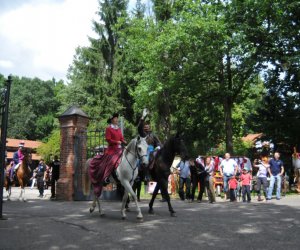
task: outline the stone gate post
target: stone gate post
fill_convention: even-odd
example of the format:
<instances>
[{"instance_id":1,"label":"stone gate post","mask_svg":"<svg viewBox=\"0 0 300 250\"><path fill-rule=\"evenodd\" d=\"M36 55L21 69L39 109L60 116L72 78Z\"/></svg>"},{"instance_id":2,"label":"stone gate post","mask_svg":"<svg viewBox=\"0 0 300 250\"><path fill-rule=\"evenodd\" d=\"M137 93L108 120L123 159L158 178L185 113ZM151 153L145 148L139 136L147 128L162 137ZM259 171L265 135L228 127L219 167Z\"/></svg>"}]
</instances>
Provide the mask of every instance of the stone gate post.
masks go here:
<instances>
[{"instance_id":1,"label":"stone gate post","mask_svg":"<svg viewBox=\"0 0 300 250\"><path fill-rule=\"evenodd\" d=\"M84 166L86 159L86 143L84 147L80 147L80 161L76 155L78 150L75 146L78 135L86 132L89 121L88 117L79 107L73 106L67 110L59 117L61 137L60 154L60 178L57 183L57 188L56 195L58 200L63 200L70 201L75 199L75 188L83 188L78 186L78 182L74 181L74 173L77 172L76 168ZM83 185L80 181L79 185Z\"/></svg>"}]
</instances>

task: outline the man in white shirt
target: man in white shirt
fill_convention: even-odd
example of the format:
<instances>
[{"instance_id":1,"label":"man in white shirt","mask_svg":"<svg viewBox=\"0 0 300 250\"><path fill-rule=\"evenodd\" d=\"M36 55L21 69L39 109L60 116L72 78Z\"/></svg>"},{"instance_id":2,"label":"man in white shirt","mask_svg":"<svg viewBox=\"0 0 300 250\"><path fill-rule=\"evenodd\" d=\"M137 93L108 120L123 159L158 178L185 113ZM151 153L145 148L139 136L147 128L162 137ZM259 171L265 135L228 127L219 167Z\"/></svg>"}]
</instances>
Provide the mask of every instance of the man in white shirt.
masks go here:
<instances>
[{"instance_id":1,"label":"man in white shirt","mask_svg":"<svg viewBox=\"0 0 300 250\"><path fill-rule=\"evenodd\" d=\"M224 182L223 186L223 190L225 194L225 201L227 197L228 186L228 182L231 177L236 175L238 168L238 166L235 160L231 159L230 158L230 154L228 153L225 154L225 158L226 159L222 160L219 170L220 168L220 173L223 178L223 182Z\"/></svg>"}]
</instances>

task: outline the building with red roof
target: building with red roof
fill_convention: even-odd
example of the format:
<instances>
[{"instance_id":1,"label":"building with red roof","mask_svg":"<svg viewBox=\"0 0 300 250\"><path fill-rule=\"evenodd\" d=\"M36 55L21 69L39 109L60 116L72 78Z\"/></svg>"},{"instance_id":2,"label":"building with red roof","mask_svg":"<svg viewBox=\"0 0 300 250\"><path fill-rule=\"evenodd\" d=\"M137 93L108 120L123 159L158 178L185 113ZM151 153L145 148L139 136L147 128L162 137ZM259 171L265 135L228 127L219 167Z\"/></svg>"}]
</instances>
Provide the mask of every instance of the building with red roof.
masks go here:
<instances>
[{"instance_id":1,"label":"building with red roof","mask_svg":"<svg viewBox=\"0 0 300 250\"><path fill-rule=\"evenodd\" d=\"M32 160L37 161L38 161L42 158L36 153L36 149L43 144L42 142L38 141L27 140L15 139L7 138L6 148L7 150L7 158L8 160L12 160L14 152L16 152L21 144L22 146L23 144L24 148L29 149L32 153Z\"/></svg>"}]
</instances>

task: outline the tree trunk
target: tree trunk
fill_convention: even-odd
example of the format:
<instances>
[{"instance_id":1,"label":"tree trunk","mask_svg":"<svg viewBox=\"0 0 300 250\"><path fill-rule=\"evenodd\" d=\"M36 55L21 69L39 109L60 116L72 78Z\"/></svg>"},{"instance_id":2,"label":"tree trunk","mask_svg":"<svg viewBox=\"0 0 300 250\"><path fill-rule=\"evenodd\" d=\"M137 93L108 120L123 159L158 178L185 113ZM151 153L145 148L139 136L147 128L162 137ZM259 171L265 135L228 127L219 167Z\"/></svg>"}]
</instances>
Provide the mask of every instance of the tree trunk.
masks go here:
<instances>
[{"instance_id":1,"label":"tree trunk","mask_svg":"<svg viewBox=\"0 0 300 250\"><path fill-rule=\"evenodd\" d=\"M232 93L232 84L231 63L231 59L228 52L227 52L226 57L226 64L223 63L223 58L220 58L220 69L218 79L219 77L220 90L223 94L222 98L224 113L225 130L225 134L226 152L233 154L233 136L232 115L233 102Z\"/></svg>"},{"instance_id":2,"label":"tree trunk","mask_svg":"<svg viewBox=\"0 0 300 250\"><path fill-rule=\"evenodd\" d=\"M227 81L227 93L225 97L224 95L224 106L225 124L225 128L226 140L225 138L226 144L226 151L231 154L233 154L233 132L232 117L233 99L232 94L233 96L233 82L231 68L231 57L228 49L228 51L226 57L226 61Z\"/></svg>"},{"instance_id":3,"label":"tree trunk","mask_svg":"<svg viewBox=\"0 0 300 250\"><path fill-rule=\"evenodd\" d=\"M226 140L225 138L226 146L226 152L233 154L233 134L232 115L232 110L233 104L230 97L225 97L224 104L224 108L225 124L225 128Z\"/></svg>"}]
</instances>

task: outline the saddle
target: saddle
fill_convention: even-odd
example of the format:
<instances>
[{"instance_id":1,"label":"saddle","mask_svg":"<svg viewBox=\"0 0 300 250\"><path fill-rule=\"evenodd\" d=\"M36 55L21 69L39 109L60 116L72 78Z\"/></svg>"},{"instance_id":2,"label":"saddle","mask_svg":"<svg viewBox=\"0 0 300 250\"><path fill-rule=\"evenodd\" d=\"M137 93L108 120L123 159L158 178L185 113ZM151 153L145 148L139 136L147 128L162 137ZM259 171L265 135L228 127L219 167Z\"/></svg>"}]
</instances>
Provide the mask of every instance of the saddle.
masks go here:
<instances>
[{"instance_id":1,"label":"saddle","mask_svg":"<svg viewBox=\"0 0 300 250\"><path fill-rule=\"evenodd\" d=\"M151 152L151 153L149 157L149 161L148 168L150 172L154 167L154 164L157 158L160 153L160 150L156 151Z\"/></svg>"}]
</instances>

